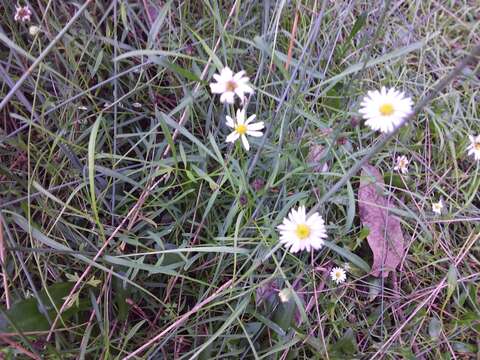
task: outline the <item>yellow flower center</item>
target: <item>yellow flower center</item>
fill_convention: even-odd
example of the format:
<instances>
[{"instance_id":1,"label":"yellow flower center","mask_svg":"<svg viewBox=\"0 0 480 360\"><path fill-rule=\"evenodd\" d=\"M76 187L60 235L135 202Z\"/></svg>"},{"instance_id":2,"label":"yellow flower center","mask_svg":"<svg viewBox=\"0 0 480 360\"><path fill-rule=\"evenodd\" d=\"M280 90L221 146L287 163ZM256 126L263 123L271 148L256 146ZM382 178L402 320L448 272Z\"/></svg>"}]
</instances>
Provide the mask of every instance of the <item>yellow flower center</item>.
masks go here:
<instances>
[{"instance_id":1,"label":"yellow flower center","mask_svg":"<svg viewBox=\"0 0 480 360\"><path fill-rule=\"evenodd\" d=\"M338 272L335 272L335 276L338 280L339 279L342 277L342 273L340 271L336 271Z\"/></svg>"},{"instance_id":2,"label":"yellow flower center","mask_svg":"<svg viewBox=\"0 0 480 360\"><path fill-rule=\"evenodd\" d=\"M474 148L475 150L480 151L480 142L478 142L474 144Z\"/></svg>"},{"instance_id":3,"label":"yellow flower center","mask_svg":"<svg viewBox=\"0 0 480 360\"><path fill-rule=\"evenodd\" d=\"M233 92L237 87L237 83L235 81L231 80L226 83L226 91L229 92Z\"/></svg>"},{"instance_id":4,"label":"yellow flower center","mask_svg":"<svg viewBox=\"0 0 480 360\"><path fill-rule=\"evenodd\" d=\"M310 228L305 224L299 224L298 226L297 224L296 233L297 237L302 240L306 239L310 234Z\"/></svg>"},{"instance_id":5,"label":"yellow flower center","mask_svg":"<svg viewBox=\"0 0 480 360\"><path fill-rule=\"evenodd\" d=\"M379 108L379 112L380 110L381 115L386 116L392 115L394 111L394 108L392 104L388 103L383 103Z\"/></svg>"},{"instance_id":6,"label":"yellow flower center","mask_svg":"<svg viewBox=\"0 0 480 360\"><path fill-rule=\"evenodd\" d=\"M240 124L236 126L236 132L241 135L244 135L247 131L247 126L243 124Z\"/></svg>"}]
</instances>

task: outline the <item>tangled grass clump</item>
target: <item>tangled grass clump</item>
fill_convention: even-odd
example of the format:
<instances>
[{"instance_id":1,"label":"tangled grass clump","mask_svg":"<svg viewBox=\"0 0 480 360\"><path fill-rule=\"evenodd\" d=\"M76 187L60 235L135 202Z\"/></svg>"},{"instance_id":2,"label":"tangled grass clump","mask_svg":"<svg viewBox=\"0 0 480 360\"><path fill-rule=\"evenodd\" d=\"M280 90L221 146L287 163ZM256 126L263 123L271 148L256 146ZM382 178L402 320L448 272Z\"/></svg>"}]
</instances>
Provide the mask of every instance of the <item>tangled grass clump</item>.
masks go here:
<instances>
[{"instance_id":1,"label":"tangled grass clump","mask_svg":"<svg viewBox=\"0 0 480 360\"><path fill-rule=\"evenodd\" d=\"M0 123L0 358L63 359L465 359L478 357L479 294L480 147L479 94L480 46L475 5L468 2L411 1L361 2L329 1L137 1L129 0L73 2L39 0L0 3L4 16L0 21Z\"/></svg>"}]
</instances>

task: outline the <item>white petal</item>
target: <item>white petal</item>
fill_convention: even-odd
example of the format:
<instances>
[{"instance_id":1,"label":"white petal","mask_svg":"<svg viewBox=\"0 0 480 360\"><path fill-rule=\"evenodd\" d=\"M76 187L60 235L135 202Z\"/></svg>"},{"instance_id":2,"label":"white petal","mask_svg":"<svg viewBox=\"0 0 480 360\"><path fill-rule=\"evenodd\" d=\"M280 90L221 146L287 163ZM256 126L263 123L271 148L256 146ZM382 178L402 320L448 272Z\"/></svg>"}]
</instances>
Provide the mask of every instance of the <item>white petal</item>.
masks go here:
<instances>
[{"instance_id":1,"label":"white petal","mask_svg":"<svg viewBox=\"0 0 480 360\"><path fill-rule=\"evenodd\" d=\"M247 125L248 130L256 131L261 130L264 128L264 122L256 122L258 123L248 124L248 126ZM248 123L248 119L247 122Z\"/></svg>"},{"instance_id":2,"label":"white petal","mask_svg":"<svg viewBox=\"0 0 480 360\"><path fill-rule=\"evenodd\" d=\"M236 116L237 125L238 124L244 124L245 122L245 109L243 108L241 109L237 109Z\"/></svg>"},{"instance_id":3,"label":"white petal","mask_svg":"<svg viewBox=\"0 0 480 360\"><path fill-rule=\"evenodd\" d=\"M254 115L249 116L245 123L246 124L248 125L249 124L256 118L256 114L252 114Z\"/></svg>"},{"instance_id":4,"label":"white petal","mask_svg":"<svg viewBox=\"0 0 480 360\"><path fill-rule=\"evenodd\" d=\"M222 79L221 75L217 74L214 74L213 77L216 81L220 83L221 82L223 82L223 77Z\"/></svg>"},{"instance_id":5,"label":"white petal","mask_svg":"<svg viewBox=\"0 0 480 360\"><path fill-rule=\"evenodd\" d=\"M225 92L226 88L224 83L211 83L210 86L211 92L215 94L220 94Z\"/></svg>"},{"instance_id":6,"label":"white petal","mask_svg":"<svg viewBox=\"0 0 480 360\"><path fill-rule=\"evenodd\" d=\"M222 69L220 74L223 80L226 81L231 80L233 77L233 73L231 69L227 66L226 67Z\"/></svg>"},{"instance_id":7,"label":"white petal","mask_svg":"<svg viewBox=\"0 0 480 360\"><path fill-rule=\"evenodd\" d=\"M226 119L226 125L231 128L235 128L235 124L233 119L229 116L227 114Z\"/></svg>"},{"instance_id":8,"label":"white petal","mask_svg":"<svg viewBox=\"0 0 480 360\"><path fill-rule=\"evenodd\" d=\"M247 130L247 135L255 137L259 137L263 136L263 133L259 131L253 131Z\"/></svg>"},{"instance_id":9,"label":"white petal","mask_svg":"<svg viewBox=\"0 0 480 360\"><path fill-rule=\"evenodd\" d=\"M227 137L225 141L228 142L233 142L237 140L240 136L235 130L234 132L230 133Z\"/></svg>"},{"instance_id":10,"label":"white petal","mask_svg":"<svg viewBox=\"0 0 480 360\"><path fill-rule=\"evenodd\" d=\"M247 84L241 84L243 83L239 84L238 85L237 89L241 89L241 91L245 93L250 94L254 93L254 89Z\"/></svg>"},{"instance_id":11,"label":"white petal","mask_svg":"<svg viewBox=\"0 0 480 360\"><path fill-rule=\"evenodd\" d=\"M290 249L290 252L295 253L299 251L300 250L300 246L299 242L297 242L293 244Z\"/></svg>"},{"instance_id":12,"label":"white petal","mask_svg":"<svg viewBox=\"0 0 480 360\"><path fill-rule=\"evenodd\" d=\"M239 97L243 104L245 97L244 91L241 88L237 86L234 91L237 96Z\"/></svg>"},{"instance_id":13,"label":"white petal","mask_svg":"<svg viewBox=\"0 0 480 360\"><path fill-rule=\"evenodd\" d=\"M237 73L233 76L234 80L239 81L240 79L244 79L246 78L247 82L248 81L248 77L245 77L244 76L246 72L243 70Z\"/></svg>"},{"instance_id":14,"label":"white petal","mask_svg":"<svg viewBox=\"0 0 480 360\"><path fill-rule=\"evenodd\" d=\"M302 217L304 220L306 217L306 210L305 206L299 206L298 212Z\"/></svg>"},{"instance_id":15,"label":"white petal","mask_svg":"<svg viewBox=\"0 0 480 360\"><path fill-rule=\"evenodd\" d=\"M233 104L234 102L234 93L232 92L225 92L221 94L220 100L222 103L227 102L225 103Z\"/></svg>"},{"instance_id":16,"label":"white petal","mask_svg":"<svg viewBox=\"0 0 480 360\"><path fill-rule=\"evenodd\" d=\"M244 135L242 135L241 138L242 143L246 150L247 151L249 151L250 147L249 143L246 136Z\"/></svg>"},{"instance_id":17,"label":"white petal","mask_svg":"<svg viewBox=\"0 0 480 360\"><path fill-rule=\"evenodd\" d=\"M322 248L324 242L322 241L324 240L319 239L315 239L315 240L311 242L311 246L316 250L318 250Z\"/></svg>"}]
</instances>

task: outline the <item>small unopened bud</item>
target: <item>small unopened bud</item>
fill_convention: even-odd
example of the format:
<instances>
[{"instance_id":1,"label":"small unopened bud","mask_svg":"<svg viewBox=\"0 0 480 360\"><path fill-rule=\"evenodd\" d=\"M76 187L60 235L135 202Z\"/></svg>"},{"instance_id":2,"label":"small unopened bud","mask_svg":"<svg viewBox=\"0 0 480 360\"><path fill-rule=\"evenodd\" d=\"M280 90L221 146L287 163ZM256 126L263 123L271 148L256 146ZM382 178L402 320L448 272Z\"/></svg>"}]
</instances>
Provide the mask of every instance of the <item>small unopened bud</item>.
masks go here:
<instances>
[{"instance_id":1,"label":"small unopened bud","mask_svg":"<svg viewBox=\"0 0 480 360\"><path fill-rule=\"evenodd\" d=\"M281 302L284 303L288 302L290 300L291 294L290 290L287 288L285 288L279 292L278 295Z\"/></svg>"},{"instance_id":2,"label":"small unopened bud","mask_svg":"<svg viewBox=\"0 0 480 360\"><path fill-rule=\"evenodd\" d=\"M33 25L29 27L29 32L31 36L36 36L40 31L40 27Z\"/></svg>"}]
</instances>

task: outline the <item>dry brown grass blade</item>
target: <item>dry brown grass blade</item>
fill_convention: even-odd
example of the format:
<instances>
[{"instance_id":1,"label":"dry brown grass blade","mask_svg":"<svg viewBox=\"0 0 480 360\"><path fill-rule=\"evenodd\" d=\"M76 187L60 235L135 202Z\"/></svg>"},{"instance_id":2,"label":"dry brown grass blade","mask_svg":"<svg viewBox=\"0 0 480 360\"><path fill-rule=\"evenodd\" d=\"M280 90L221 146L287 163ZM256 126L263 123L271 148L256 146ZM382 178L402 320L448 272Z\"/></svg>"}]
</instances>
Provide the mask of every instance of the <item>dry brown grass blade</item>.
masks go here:
<instances>
[{"instance_id":1,"label":"dry brown grass blade","mask_svg":"<svg viewBox=\"0 0 480 360\"><path fill-rule=\"evenodd\" d=\"M285 68L287 71L291 62L294 44L297 30L299 17L299 12L297 8L295 15L294 22L292 28L291 34L288 51L287 60L285 66Z\"/></svg>"},{"instance_id":2,"label":"dry brown grass blade","mask_svg":"<svg viewBox=\"0 0 480 360\"><path fill-rule=\"evenodd\" d=\"M35 354L29 351L16 342L12 340L7 337L0 334L0 339L1 341L6 343L10 347L15 349L19 352L23 354L25 356L31 359L40 360L41 358ZM3 359L2 355L0 354L1 359Z\"/></svg>"}]
</instances>

